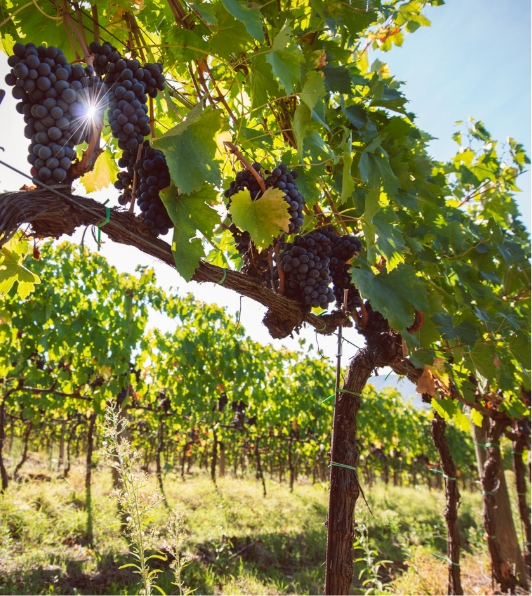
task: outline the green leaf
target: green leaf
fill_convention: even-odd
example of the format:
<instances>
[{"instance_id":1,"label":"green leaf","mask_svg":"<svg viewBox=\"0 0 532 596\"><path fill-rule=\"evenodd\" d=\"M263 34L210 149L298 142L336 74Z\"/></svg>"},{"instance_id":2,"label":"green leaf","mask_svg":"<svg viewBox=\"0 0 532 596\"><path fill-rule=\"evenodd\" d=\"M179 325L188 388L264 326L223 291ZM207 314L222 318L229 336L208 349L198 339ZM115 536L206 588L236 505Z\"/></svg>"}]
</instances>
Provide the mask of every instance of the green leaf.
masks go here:
<instances>
[{"instance_id":1,"label":"green leaf","mask_svg":"<svg viewBox=\"0 0 532 596\"><path fill-rule=\"evenodd\" d=\"M471 407L470 414L471 419L476 426L481 428L482 427L483 419L483 415L477 410Z\"/></svg>"},{"instance_id":2,"label":"green leaf","mask_svg":"<svg viewBox=\"0 0 532 596\"><path fill-rule=\"evenodd\" d=\"M273 238L279 235L280 231L288 232L290 217L287 203L284 198L284 192L278 189L270 188L256 202L252 200L248 189L240 191L231 197L231 204L229 211L235 224L240 230L249 232L252 239L259 250L266 248L271 245Z\"/></svg>"},{"instance_id":3,"label":"green leaf","mask_svg":"<svg viewBox=\"0 0 532 596\"><path fill-rule=\"evenodd\" d=\"M304 140L308 126L311 120L311 111L306 104L301 103L297 107L294 115L293 128L298 150L298 155L301 162L303 159L303 152Z\"/></svg>"},{"instance_id":4,"label":"green leaf","mask_svg":"<svg viewBox=\"0 0 532 596\"><path fill-rule=\"evenodd\" d=\"M181 226L186 225L195 230L199 230L205 237L211 239L213 235L215 226L220 223L220 217L217 211L208 205L216 202L218 194L214 187L206 185L198 191L189 195L182 194L178 195L175 187L171 187L161 194L162 199L169 215L175 226Z\"/></svg>"},{"instance_id":5,"label":"green leaf","mask_svg":"<svg viewBox=\"0 0 532 596\"><path fill-rule=\"evenodd\" d=\"M518 335L517 334L510 336L508 342L508 348L512 355L526 370L530 368L530 359L531 349L530 338L528 338L523 335Z\"/></svg>"},{"instance_id":6,"label":"green leaf","mask_svg":"<svg viewBox=\"0 0 532 596\"><path fill-rule=\"evenodd\" d=\"M207 238L212 236L214 226L219 222L219 216L213 209L205 204L205 200L209 200L215 197L215 191L210 187L203 188L198 192L188 196L184 195L177 196L175 187L171 187L161 195L161 197L170 217L175 224L172 243L172 251L178 272L186 281L190 281L201 260L205 255L201 239L195 237L199 229Z\"/></svg>"},{"instance_id":7,"label":"green leaf","mask_svg":"<svg viewBox=\"0 0 532 596\"><path fill-rule=\"evenodd\" d=\"M271 66L274 74L281 83L288 94L292 94L300 77L300 66L304 61L304 57L302 51L296 44L291 41L290 35L292 28L286 25L279 33L274 40L271 53L266 54L266 60Z\"/></svg>"},{"instance_id":8,"label":"green leaf","mask_svg":"<svg viewBox=\"0 0 532 596\"><path fill-rule=\"evenodd\" d=\"M251 96L252 109L258 108L267 104L270 97L276 97L279 93L279 87L277 82L274 77L271 65L267 62L264 55L260 55L251 59L251 65L249 75L250 92Z\"/></svg>"},{"instance_id":9,"label":"green leaf","mask_svg":"<svg viewBox=\"0 0 532 596\"><path fill-rule=\"evenodd\" d=\"M337 92L345 94L351 94L351 77L348 69L342 66L337 67L329 66L325 66L322 70L325 76L325 87L328 92Z\"/></svg>"},{"instance_id":10,"label":"green leaf","mask_svg":"<svg viewBox=\"0 0 532 596\"><path fill-rule=\"evenodd\" d=\"M221 111L210 108L203 110L199 103L190 111L182 122L154 141L153 146L164 151L172 179L178 188L183 192L187 194L199 189L206 182L217 184L221 183L220 162L216 157L217 149L217 134L225 128L226 122Z\"/></svg>"},{"instance_id":11,"label":"green leaf","mask_svg":"<svg viewBox=\"0 0 532 596\"><path fill-rule=\"evenodd\" d=\"M117 175L119 170L115 160L109 151L104 151L98 158L92 171L88 172L84 176L80 178L80 182L84 185L86 192L89 193L100 190L105 188L115 181Z\"/></svg>"},{"instance_id":12,"label":"green leaf","mask_svg":"<svg viewBox=\"0 0 532 596\"><path fill-rule=\"evenodd\" d=\"M0 249L0 298L4 298L17 281L17 296L22 300L35 290L35 285L40 283L39 277L24 266L24 260L29 251L29 243L17 233L13 238Z\"/></svg>"},{"instance_id":13,"label":"green leaf","mask_svg":"<svg viewBox=\"0 0 532 596\"><path fill-rule=\"evenodd\" d=\"M353 268L352 273L353 280L363 296L370 301L373 309L381 313L388 321L391 327L397 331L402 331L412 324L414 319L415 309L425 312L429 310L426 287L421 278L417 277L414 269L410 265L401 264L392 271L388 273L383 272L375 276L372 271Z\"/></svg>"},{"instance_id":14,"label":"green leaf","mask_svg":"<svg viewBox=\"0 0 532 596\"><path fill-rule=\"evenodd\" d=\"M479 336L476 328L469 322L465 321L455 326L451 316L445 313L437 313L432 318L433 321L442 335L443 339L452 340L450 339L458 340L468 345L474 345Z\"/></svg>"},{"instance_id":15,"label":"green leaf","mask_svg":"<svg viewBox=\"0 0 532 596\"><path fill-rule=\"evenodd\" d=\"M353 161L353 156L351 150L352 144L351 137L347 144L346 150L344 151L343 158L342 183L341 195L340 202L343 204L351 197L355 187L354 181L351 174L351 169Z\"/></svg>"},{"instance_id":16,"label":"green leaf","mask_svg":"<svg viewBox=\"0 0 532 596\"><path fill-rule=\"evenodd\" d=\"M324 82L324 77L323 73L315 71L309 71L302 91L299 98L308 106L310 110L313 110L319 99L325 97L326 93Z\"/></svg>"},{"instance_id":17,"label":"green leaf","mask_svg":"<svg viewBox=\"0 0 532 596\"><path fill-rule=\"evenodd\" d=\"M261 14L258 5L252 5L251 9L244 2L240 2L237 0L221 0L227 11L234 17L245 25L247 31L252 37L260 42L264 42L264 34L261 19Z\"/></svg>"}]
</instances>

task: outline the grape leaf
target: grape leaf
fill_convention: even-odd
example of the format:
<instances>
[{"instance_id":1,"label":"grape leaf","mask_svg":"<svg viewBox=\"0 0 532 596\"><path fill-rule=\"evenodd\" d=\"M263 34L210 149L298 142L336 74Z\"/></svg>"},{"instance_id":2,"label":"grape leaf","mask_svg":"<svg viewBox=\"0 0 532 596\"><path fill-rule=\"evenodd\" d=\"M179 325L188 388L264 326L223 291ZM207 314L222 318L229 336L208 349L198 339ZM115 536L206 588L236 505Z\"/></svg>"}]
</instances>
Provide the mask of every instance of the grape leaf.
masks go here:
<instances>
[{"instance_id":1,"label":"grape leaf","mask_svg":"<svg viewBox=\"0 0 532 596\"><path fill-rule=\"evenodd\" d=\"M390 272L383 272L376 276L371 271L354 268L352 272L352 277L355 284L360 290L363 296L370 301L373 309L379 311L388 321L391 327L397 331L401 331L413 323L415 309L425 312L429 310L426 287L421 278L417 277L414 268L408 265L401 264Z\"/></svg>"},{"instance_id":2,"label":"grape leaf","mask_svg":"<svg viewBox=\"0 0 532 596\"><path fill-rule=\"evenodd\" d=\"M5 245L0 250L0 298L3 298L11 289L16 282L18 282L17 290L17 294L21 299L25 299L30 293L34 291L36 284L40 283L39 277L24 266L24 261L29 251L29 243L17 234Z\"/></svg>"},{"instance_id":3,"label":"grape leaf","mask_svg":"<svg viewBox=\"0 0 532 596\"><path fill-rule=\"evenodd\" d=\"M313 110L319 99L325 97L326 93L323 77L323 73L315 71L308 71L307 78L302 90L300 97L303 102L308 106L310 110Z\"/></svg>"},{"instance_id":4,"label":"grape leaf","mask_svg":"<svg viewBox=\"0 0 532 596\"><path fill-rule=\"evenodd\" d=\"M250 91L251 94L252 108L255 109L268 103L269 97L278 95L279 91L279 87L277 82L274 77L271 66L265 59L263 54L252 59L249 75Z\"/></svg>"},{"instance_id":5,"label":"grape leaf","mask_svg":"<svg viewBox=\"0 0 532 596\"><path fill-rule=\"evenodd\" d=\"M214 187L207 185L203 186L199 191L187 195L183 194L178 195L175 186L171 185L161 196L169 215L175 226L182 226L186 224L195 230L199 230L206 238L212 238L216 225L220 223L220 216L209 204L216 202L218 194Z\"/></svg>"},{"instance_id":6,"label":"grape leaf","mask_svg":"<svg viewBox=\"0 0 532 596\"><path fill-rule=\"evenodd\" d=\"M337 92L345 94L351 94L351 77L349 71L343 66L336 67L330 66L325 66L322 70L325 76L325 88L330 92Z\"/></svg>"},{"instance_id":7,"label":"grape leaf","mask_svg":"<svg viewBox=\"0 0 532 596\"><path fill-rule=\"evenodd\" d=\"M172 179L178 188L183 192L188 194L199 189L206 182L217 184L221 182L220 162L217 158L217 144L216 140L218 133L225 128L226 122L221 112L212 108L202 109L202 105L198 104L190 111L182 122L154 141L153 146L164 151Z\"/></svg>"},{"instance_id":8,"label":"grape leaf","mask_svg":"<svg viewBox=\"0 0 532 596\"><path fill-rule=\"evenodd\" d=\"M353 162L353 158L351 150L352 146L352 139L350 137L343 155L342 187L340 200L341 204L345 203L351 196L354 190L355 185L351 173L351 167Z\"/></svg>"},{"instance_id":9,"label":"grape leaf","mask_svg":"<svg viewBox=\"0 0 532 596\"><path fill-rule=\"evenodd\" d=\"M204 189L199 193L189 196L182 195L178 196L175 186L171 186L161 194L161 198L174 224L174 229L172 243L172 252L178 272L186 281L190 281L201 260L205 255L201 239L196 237L197 229L204 230L214 218L210 211L216 216L216 221L220 221L215 211L207 206L204 201L209 195L209 191ZM210 232L212 234L212 225Z\"/></svg>"},{"instance_id":10,"label":"grape leaf","mask_svg":"<svg viewBox=\"0 0 532 596\"><path fill-rule=\"evenodd\" d=\"M293 129L298 149L298 156L302 162L303 157L303 152L304 140L308 126L311 120L311 111L307 105L302 103L297 106L294 117Z\"/></svg>"},{"instance_id":11,"label":"grape leaf","mask_svg":"<svg viewBox=\"0 0 532 596\"><path fill-rule=\"evenodd\" d=\"M98 158L93 169L80 178L80 182L84 185L86 192L89 193L100 190L107 187L114 181L119 170L115 160L109 151L104 151Z\"/></svg>"},{"instance_id":12,"label":"grape leaf","mask_svg":"<svg viewBox=\"0 0 532 596\"><path fill-rule=\"evenodd\" d=\"M270 188L257 201L252 201L248 189L240 191L231 197L231 204L229 211L235 224L239 229L249 232L252 239L259 251L271 245L272 241L281 231L288 232L290 217L287 203L284 199L284 192L278 189Z\"/></svg>"},{"instance_id":13,"label":"grape leaf","mask_svg":"<svg viewBox=\"0 0 532 596\"><path fill-rule=\"evenodd\" d=\"M266 60L271 65L274 75L278 78L288 94L292 93L300 77L300 67L304 59L302 51L296 44L291 41L290 35L292 28L286 25L275 38L272 47L272 51L266 54Z\"/></svg>"},{"instance_id":14,"label":"grape leaf","mask_svg":"<svg viewBox=\"0 0 532 596\"><path fill-rule=\"evenodd\" d=\"M244 24L249 34L255 39L261 42L264 42L264 34L261 19L261 14L259 8L255 4L250 9L244 2L240 2L237 0L221 0L225 8L231 15Z\"/></svg>"},{"instance_id":15,"label":"grape leaf","mask_svg":"<svg viewBox=\"0 0 532 596\"><path fill-rule=\"evenodd\" d=\"M443 339L454 339L459 340L468 345L473 345L478 338L478 333L475 327L468 321L464 321L455 326L451 316L445 313L437 313L432 318L433 321L442 335Z\"/></svg>"}]
</instances>

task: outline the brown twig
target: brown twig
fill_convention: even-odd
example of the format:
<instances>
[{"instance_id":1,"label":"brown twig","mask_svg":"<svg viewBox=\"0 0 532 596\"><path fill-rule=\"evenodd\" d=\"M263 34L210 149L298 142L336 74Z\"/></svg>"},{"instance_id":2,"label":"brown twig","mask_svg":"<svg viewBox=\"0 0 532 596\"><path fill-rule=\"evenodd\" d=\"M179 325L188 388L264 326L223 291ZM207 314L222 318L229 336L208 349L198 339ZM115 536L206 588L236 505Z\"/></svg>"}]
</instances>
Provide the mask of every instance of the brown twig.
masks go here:
<instances>
[{"instance_id":1,"label":"brown twig","mask_svg":"<svg viewBox=\"0 0 532 596\"><path fill-rule=\"evenodd\" d=\"M131 28L137 44L137 48L140 55L143 61L147 61L144 53L142 40L141 40L139 28L134 15L131 13L126 13Z\"/></svg>"},{"instance_id":2,"label":"brown twig","mask_svg":"<svg viewBox=\"0 0 532 596\"><path fill-rule=\"evenodd\" d=\"M217 86L216 81L208 65L206 60L202 60L205 69L208 73L211 81L216 92L219 100L224 106L232 120L235 126L239 127L239 121L236 117L226 101L225 98Z\"/></svg>"},{"instance_id":3,"label":"brown twig","mask_svg":"<svg viewBox=\"0 0 532 596\"><path fill-rule=\"evenodd\" d=\"M332 210L336 217L346 233L347 234L349 234L349 231L337 208L328 191L325 187L323 187L323 191Z\"/></svg>"},{"instance_id":4,"label":"brown twig","mask_svg":"<svg viewBox=\"0 0 532 596\"><path fill-rule=\"evenodd\" d=\"M100 42L99 23L98 16L98 12L97 5L92 3L91 8L92 17L94 25L94 40L98 43Z\"/></svg>"},{"instance_id":5,"label":"brown twig","mask_svg":"<svg viewBox=\"0 0 532 596\"><path fill-rule=\"evenodd\" d=\"M250 171L255 178L261 189L262 193L265 193L266 191L264 180L256 171L251 165L248 160L244 157L237 147L231 142L225 140L224 145L228 147L231 153L236 156L238 160L242 163L247 170Z\"/></svg>"},{"instance_id":6,"label":"brown twig","mask_svg":"<svg viewBox=\"0 0 532 596\"><path fill-rule=\"evenodd\" d=\"M283 269L281 267L279 255L278 243L274 243L274 252L278 271L279 275L279 294L284 296L285 290L285 277Z\"/></svg>"}]
</instances>

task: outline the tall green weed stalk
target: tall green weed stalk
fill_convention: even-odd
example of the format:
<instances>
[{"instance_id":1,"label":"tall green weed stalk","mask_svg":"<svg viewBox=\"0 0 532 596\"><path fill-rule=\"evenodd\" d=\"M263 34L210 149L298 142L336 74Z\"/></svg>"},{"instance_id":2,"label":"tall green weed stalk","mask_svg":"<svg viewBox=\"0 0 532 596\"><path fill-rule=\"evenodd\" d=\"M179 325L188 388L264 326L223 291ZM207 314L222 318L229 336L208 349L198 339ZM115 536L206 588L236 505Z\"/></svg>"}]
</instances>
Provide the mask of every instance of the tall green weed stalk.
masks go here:
<instances>
[{"instance_id":1,"label":"tall green weed stalk","mask_svg":"<svg viewBox=\"0 0 532 596\"><path fill-rule=\"evenodd\" d=\"M153 554L148 556L148 551L155 541L155 528L149 529L149 525L153 518L152 512L163 500L163 496L156 491L144 491L149 484L148 476L139 468L140 456L131 446L128 440L122 436L127 426L127 422L116 407L108 406L105 411L104 424L104 438L101 452L104 463L115 469L118 475L120 488L113 491L123 515L124 533L129 543L130 553L138 561L123 566L120 568L131 567L141 578L141 594L148 596L152 594L155 587L161 594L165 594L156 584L157 575L162 571L158 569L150 569L149 561L155 559L168 560L164 554Z\"/></svg>"}]
</instances>

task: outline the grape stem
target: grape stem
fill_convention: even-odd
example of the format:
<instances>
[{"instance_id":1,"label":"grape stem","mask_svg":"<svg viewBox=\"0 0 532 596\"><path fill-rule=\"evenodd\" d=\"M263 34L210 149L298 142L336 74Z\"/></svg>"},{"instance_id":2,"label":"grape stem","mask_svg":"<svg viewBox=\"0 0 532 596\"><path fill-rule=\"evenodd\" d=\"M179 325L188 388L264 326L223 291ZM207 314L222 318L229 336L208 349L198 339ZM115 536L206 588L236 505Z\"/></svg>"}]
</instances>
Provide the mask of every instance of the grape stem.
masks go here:
<instances>
[{"instance_id":1,"label":"grape stem","mask_svg":"<svg viewBox=\"0 0 532 596\"><path fill-rule=\"evenodd\" d=\"M101 132L104 124L102 118L100 122L97 123L93 121L91 138L87 150L83 151L82 159L78 162L72 165L70 172L70 179L73 180L80 177L93 169L96 161L99 156L104 150L100 148L99 144Z\"/></svg>"},{"instance_id":2,"label":"grape stem","mask_svg":"<svg viewBox=\"0 0 532 596\"><path fill-rule=\"evenodd\" d=\"M361 307L361 312L360 325L362 329L365 329L369 316L364 304L362 303L360 309Z\"/></svg>"},{"instance_id":3,"label":"grape stem","mask_svg":"<svg viewBox=\"0 0 532 596\"><path fill-rule=\"evenodd\" d=\"M131 201L129 209L129 212L132 213L134 212L134 208L136 196L137 187L138 183L138 174L137 169L134 169L133 183L132 186ZM136 157L135 164L138 163L141 157L143 145L139 144Z\"/></svg>"},{"instance_id":4,"label":"grape stem","mask_svg":"<svg viewBox=\"0 0 532 596\"><path fill-rule=\"evenodd\" d=\"M278 244L276 243L274 246L274 251L277 267L279 274L279 286L278 293L283 296L285 292L285 277L283 269L281 268L279 254Z\"/></svg>"},{"instance_id":5,"label":"grape stem","mask_svg":"<svg viewBox=\"0 0 532 596\"><path fill-rule=\"evenodd\" d=\"M154 115L153 98L150 97L149 103L150 117L150 124L152 139L155 139L155 125L154 127L155 122Z\"/></svg>"},{"instance_id":6,"label":"grape stem","mask_svg":"<svg viewBox=\"0 0 532 596\"><path fill-rule=\"evenodd\" d=\"M266 190L264 180L252 166L246 158L242 154L239 150L236 145L228 141L225 141L224 144L230 151L244 166L254 177L259 185L263 194Z\"/></svg>"}]
</instances>

